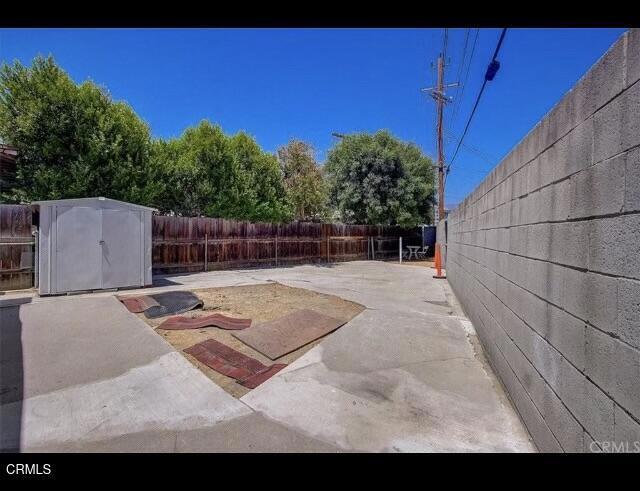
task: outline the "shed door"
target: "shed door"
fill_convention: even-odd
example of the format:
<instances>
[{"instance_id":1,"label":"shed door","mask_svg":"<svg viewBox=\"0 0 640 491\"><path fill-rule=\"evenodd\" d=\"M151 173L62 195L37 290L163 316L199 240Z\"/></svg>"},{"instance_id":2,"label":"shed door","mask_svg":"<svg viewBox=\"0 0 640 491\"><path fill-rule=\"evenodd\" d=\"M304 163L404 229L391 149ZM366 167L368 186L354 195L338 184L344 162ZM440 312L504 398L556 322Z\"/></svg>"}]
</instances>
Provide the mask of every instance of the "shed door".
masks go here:
<instances>
[{"instance_id":1,"label":"shed door","mask_svg":"<svg viewBox=\"0 0 640 491\"><path fill-rule=\"evenodd\" d=\"M112 288L132 286L142 286L144 282L142 258L143 260L143 231L142 212L133 210L102 209L102 268L103 288Z\"/></svg>"},{"instance_id":2,"label":"shed door","mask_svg":"<svg viewBox=\"0 0 640 491\"><path fill-rule=\"evenodd\" d=\"M56 292L63 292L94 289L102 288L101 258L102 254L100 242L101 238L101 210L87 207L56 206L56 258L54 262Z\"/></svg>"}]
</instances>

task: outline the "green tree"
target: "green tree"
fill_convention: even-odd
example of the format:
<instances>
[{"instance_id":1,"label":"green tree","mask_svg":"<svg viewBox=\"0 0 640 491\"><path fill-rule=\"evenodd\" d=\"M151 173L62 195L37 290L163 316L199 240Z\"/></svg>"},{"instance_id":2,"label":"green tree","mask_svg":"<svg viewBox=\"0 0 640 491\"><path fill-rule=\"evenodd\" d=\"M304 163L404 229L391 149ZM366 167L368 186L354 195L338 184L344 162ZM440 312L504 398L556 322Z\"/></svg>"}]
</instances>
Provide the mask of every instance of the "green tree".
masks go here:
<instances>
[{"instance_id":1,"label":"green tree","mask_svg":"<svg viewBox=\"0 0 640 491\"><path fill-rule=\"evenodd\" d=\"M152 204L162 211L189 216L198 216L202 215L253 221L284 221L290 216L290 209L287 203L277 161L273 155L263 152L255 141L245 133L241 132L233 136L226 136L220 127L205 120L195 127L188 128L178 139L154 142L149 168L151 173L157 173L156 181L160 180L164 184L151 190Z\"/></svg>"},{"instance_id":2,"label":"green tree","mask_svg":"<svg viewBox=\"0 0 640 491\"><path fill-rule=\"evenodd\" d=\"M379 131L374 134L359 133L345 136L329 153L325 169L328 177L331 201L336 208L342 220L348 223L391 225L410 227L429 221L432 214L434 199L434 176L431 159L424 155L416 145L402 142L386 131Z\"/></svg>"},{"instance_id":3,"label":"green tree","mask_svg":"<svg viewBox=\"0 0 640 491\"><path fill-rule=\"evenodd\" d=\"M278 149L277 154L283 177L288 200L293 205L295 220L309 220L315 218L325 218L327 211L327 205L328 191L324 177L314 158L312 146L300 140L292 140L286 145Z\"/></svg>"},{"instance_id":4,"label":"green tree","mask_svg":"<svg viewBox=\"0 0 640 491\"><path fill-rule=\"evenodd\" d=\"M275 156L262 150L252 137L243 132L240 132L230 138L231 149L236 169L238 185L233 196L234 202L238 208L237 216L241 218L252 221L269 221L278 222L291 220L292 211L286 198L286 194L277 160Z\"/></svg>"},{"instance_id":5,"label":"green tree","mask_svg":"<svg viewBox=\"0 0 640 491\"><path fill-rule=\"evenodd\" d=\"M16 62L0 66L0 138L18 150L16 184L2 199L16 202L43 199L58 199L101 195L117 199L139 202L144 201L144 190L149 171L147 167L150 142L149 128L126 103L112 101L107 91L90 81L75 84L65 72L56 65L52 57L37 57L30 68Z\"/></svg>"}]
</instances>

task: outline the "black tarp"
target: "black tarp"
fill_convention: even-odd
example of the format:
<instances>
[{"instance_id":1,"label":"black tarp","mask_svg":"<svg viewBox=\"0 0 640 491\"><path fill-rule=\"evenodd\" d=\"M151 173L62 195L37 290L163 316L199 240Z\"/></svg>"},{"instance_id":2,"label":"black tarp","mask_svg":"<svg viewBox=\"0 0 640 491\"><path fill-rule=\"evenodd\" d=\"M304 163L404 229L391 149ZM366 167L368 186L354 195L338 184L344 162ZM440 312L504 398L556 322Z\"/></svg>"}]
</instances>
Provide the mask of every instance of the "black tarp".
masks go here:
<instances>
[{"instance_id":1,"label":"black tarp","mask_svg":"<svg viewBox=\"0 0 640 491\"><path fill-rule=\"evenodd\" d=\"M194 293L187 291L173 291L150 295L160 306L151 307L144 312L145 317L150 318L155 318L169 315L182 313L203 306L203 302Z\"/></svg>"}]
</instances>

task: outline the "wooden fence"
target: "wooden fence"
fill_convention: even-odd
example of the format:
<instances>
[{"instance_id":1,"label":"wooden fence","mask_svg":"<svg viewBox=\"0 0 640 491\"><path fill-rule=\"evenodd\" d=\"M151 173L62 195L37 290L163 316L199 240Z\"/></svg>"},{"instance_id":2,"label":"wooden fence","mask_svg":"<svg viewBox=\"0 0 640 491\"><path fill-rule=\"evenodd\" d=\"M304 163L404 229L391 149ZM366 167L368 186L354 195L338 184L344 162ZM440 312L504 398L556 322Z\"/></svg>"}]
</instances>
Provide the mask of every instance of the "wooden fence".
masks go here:
<instances>
[{"instance_id":1,"label":"wooden fence","mask_svg":"<svg viewBox=\"0 0 640 491\"><path fill-rule=\"evenodd\" d=\"M328 263L370 258L381 259L398 256L398 237L403 236L403 245L419 245L421 240L418 230L404 230L397 227L296 222L286 224L254 223L214 218L197 218L154 215L152 227L152 261L154 274L168 274L256 266L277 266L305 263ZM0 206L0 291L33 287L34 283L34 249L32 231L32 211L29 205L4 205Z\"/></svg>"},{"instance_id":2,"label":"wooden fence","mask_svg":"<svg viewBox=\"0 0 640 491\"><path fill-rule=\"evenodd\" d=\"M32 216L31 207L22 205L0 205L0 291L7 290L29 288L33 286L33 279L34 269L33 265L34 239L32 235Z\"/></svg>"},{"instance_id":3,"label":"wooden fence","mask_svg":"<svg viewBox=\"0 0 640 491\"><path fill-rule=\"evenodd\" d=\"M166 216L153 216L153 274L166 274L265 265L278 266L301 263L326 263L371 258L382 259L398 253L398 238L401 234L406 242L419 244L420 238L415 231L407 231L396 227L298 222L285 224L253 223L213 218L197 218ZM373 237L373 253L371 242Z\"/></svg>"}]
</instances>

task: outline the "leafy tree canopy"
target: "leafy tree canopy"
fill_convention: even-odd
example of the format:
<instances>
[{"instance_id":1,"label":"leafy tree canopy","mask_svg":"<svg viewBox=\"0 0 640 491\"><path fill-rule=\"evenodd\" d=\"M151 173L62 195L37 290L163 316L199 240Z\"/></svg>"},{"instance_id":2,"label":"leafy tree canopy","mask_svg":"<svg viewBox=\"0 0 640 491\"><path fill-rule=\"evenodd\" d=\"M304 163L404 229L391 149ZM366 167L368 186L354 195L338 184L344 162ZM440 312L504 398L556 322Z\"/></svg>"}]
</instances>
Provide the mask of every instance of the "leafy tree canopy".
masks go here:
<instances>
[{"instance_id":1,"label":"leafy tree canopy","mask_svg":"<svg viewBox=\"0 0 640 491\"><path fill-rule=\"evenodd\" d=\"M153 196L154 205L166 212L172 212L183 215L201 215L257 221L281 221L289 218L290 212L275 156L263 152L253 138L242 132L232 136L225 135L220 127L203 120L199 125L186 130L182 136L174 140L154 142L151 168L158 172L159 178L163 185Z\"/></svg>"},{"instance_id":2,"label":"leafy tree canopy","mask_svg":"<svg viewBox=\"0 0 640 491\"><path fill-rule=\"evenodd\" d=\"M26 202L35 200L101 196L157 207L163 211L187 215L205 215L248 220L282 221L291 216L276 156L263 152L251 137L242 132L232 136L225 135L220 128L206 121L186 130L180 138L166 141L151 139L149 128L126 103L113 101L107 91L90 81L77 84L49 57L37 57L30 68L17 62L0 66L0 139L18 150L16 185L1 197L3 201Z\"/></svg>"},{"instance_id":3,"label":"leafy tree canopy","mask_svg":"<svg viewBox=\"0 0 640 491\"><path fill-rule=\"evenodd\" d=\"M14 187L0 197L3 201L26 202L35 200L101 196L157 207L162 211L191 216L205 215L253 221L282 221L328 217L328 204L335 208L343 221L354 223L414 225L427 221L432 213L434 190L431 161L414 145L401 142L385 131L347 136L331 150L324 170L316 164L311 146L296 139L278 150L277 156L263 151L253 138L244 132L226 136L219 126L203 121L173 140L152 139L148 125L125 103L113 101L108 92L89 80L77 85L50 57L36 57L29 68L17 62L0 66L0 140L17 148L17 173Z\"/></svg>"},{"instance_id":4,"label":"leafy tree canopy","mask_svg":"<svg viewBox=\"0 0 640 491\"><path fill-rule=\"evenodd\" d=\"M416 145L402 142L386 131L379 131L374 134L359 133L345 136L330 152L325 166L330 190L330 199L343 220L348 223L395 225L410 227L429 222L433 213L434 193L434 174L431 159L424 155Z\"/></svg>"},{"instance_id":5,"label":"leafy tree canopy","mask_svg":"<svg viewBox=\"0 0 640 491\"><path fill-rule=\"evenodd\" d=\"M140 201L145 178L149 147L149 128L126 103L112 101L107 91L90 81L76 85L64 71L57 66L52 58L37 57L29 69L18 62L0 67L0 138L18 150L16 186L2 198L12 201L24 201L95 196L103 196L130 201Z\"/></svg>"},{"instance_id":6,"label":"leafy tree canopy","mask_svg":"<svg viewBox=\"0 0 640 491\"><path fill-rule=\"evenodd\" d=\"M316 163L311 145L299 140L292 140L286 145L278 149L277 154L284 181L287 197L294 209L295 219L300 220L308 220L326 217L327 211L327 202L328 192L325 180L320 167Z\"/></svg>"}]
</instances>

